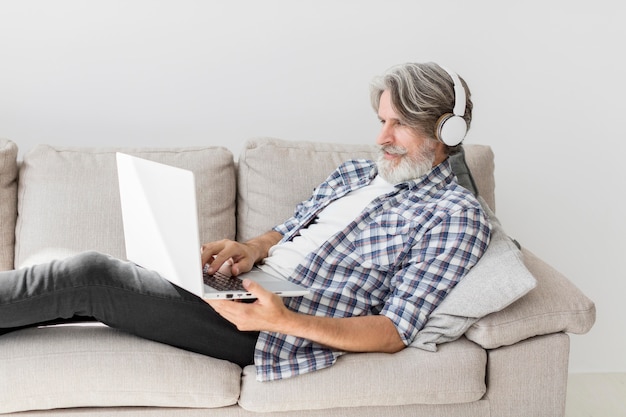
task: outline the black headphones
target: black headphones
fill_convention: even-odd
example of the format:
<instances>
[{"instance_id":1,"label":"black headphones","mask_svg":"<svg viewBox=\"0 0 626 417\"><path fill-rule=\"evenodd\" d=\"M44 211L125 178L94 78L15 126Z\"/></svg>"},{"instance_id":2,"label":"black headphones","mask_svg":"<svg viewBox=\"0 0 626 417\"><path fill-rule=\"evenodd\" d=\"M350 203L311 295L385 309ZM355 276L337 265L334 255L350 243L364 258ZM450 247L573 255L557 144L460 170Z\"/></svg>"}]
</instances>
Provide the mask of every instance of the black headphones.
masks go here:
<instances>
[{"instance_id":1,"label":"black headphones","mask_svg":"<svg viewBox=\"0 0 626 417\"><path fill-rule=\"evenodd\" d=\"M441 116L438 121L435 130L435 137L441 142L449 146L456 146L462 142L467 132L467 124L463 117L465 112L466 102L466 93L460 79L457 74L443 67L440 67L447 72L452 79L454 86L455 100L455 104L453 109L453 113L447 113Z\"/></svg>"}]
</instances>

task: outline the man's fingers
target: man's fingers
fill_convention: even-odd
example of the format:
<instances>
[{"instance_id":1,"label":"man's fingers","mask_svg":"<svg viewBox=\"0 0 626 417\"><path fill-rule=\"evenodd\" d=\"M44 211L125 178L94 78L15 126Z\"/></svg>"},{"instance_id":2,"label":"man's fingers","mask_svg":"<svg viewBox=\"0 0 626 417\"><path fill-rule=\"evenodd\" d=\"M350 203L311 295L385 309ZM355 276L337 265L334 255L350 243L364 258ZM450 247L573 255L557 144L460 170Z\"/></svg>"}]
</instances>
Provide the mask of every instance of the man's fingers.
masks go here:
<instances>
[{"instance_id":1,"label":"man's fingers","mask_svg":"<svg viewBox=\"0 0 626 417\"><path fill-rule=\"evenodd\" d=\"M201 248L202 265L208 264L209 268L208 272L213 273L219 270L225 263L233 258L241 257L241 251L238 244L235 242L227 240L222 240L220 241L203 244Z\"/></svg>"},{"instance_id":2,"label":"man's fingers","mask_svg":"<svg viewBox=\"0 0 626 417\"><path fill-rule=\"evenodd\" d=\"M221 241L217 242L206 243L201 246L201 257L203 265L214 261L215 256L221 252L224 248L225 244Z\"/></svg>"},{"instance_id":3,"label":"man's fingers","mask_svg":"<svg viewBox=\"0 0 626 417\"><path fill-rule=\"evenodd\" d=\"M227 263L231 258L228 254L223 251L214 256L214 258L209 264L209 268L208 272L212 274L213 273L219 270L223 265Z\"/></svg>"},{"instance_id":4,"label":"man's fingers","mask_svg":"<svg viewBox=\"0 0 626 417\"><path fill-rule=\"evenodd\" d=\"M260 283L247 279L242 280L242 284L246 290L255 296L261 302L265 302L275 294L265 289Z\"/></svg>"}]
</instances>

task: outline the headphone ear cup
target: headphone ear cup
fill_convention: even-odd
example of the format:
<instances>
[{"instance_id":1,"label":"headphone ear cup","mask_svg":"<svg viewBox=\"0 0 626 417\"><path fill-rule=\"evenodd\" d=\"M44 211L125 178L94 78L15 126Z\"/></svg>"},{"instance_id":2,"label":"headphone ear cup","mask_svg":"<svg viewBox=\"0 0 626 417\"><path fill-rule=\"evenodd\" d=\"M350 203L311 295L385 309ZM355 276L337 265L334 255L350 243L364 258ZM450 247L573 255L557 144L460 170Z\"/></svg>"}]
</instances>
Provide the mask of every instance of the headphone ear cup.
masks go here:
<instances>
[{"instance_id":1,"label":"headphone ear cup","mask_svg":"<svg viewBox=\"0 0 626 417\"><path fill-rule=\"evenodd\" d=\"M456 146L462 142L467 132L467 124L463 118L463 117L455 115L451 113L446 113L439 118L435 133L437 139L448 146Z\"/></svg>"}]
</instances>

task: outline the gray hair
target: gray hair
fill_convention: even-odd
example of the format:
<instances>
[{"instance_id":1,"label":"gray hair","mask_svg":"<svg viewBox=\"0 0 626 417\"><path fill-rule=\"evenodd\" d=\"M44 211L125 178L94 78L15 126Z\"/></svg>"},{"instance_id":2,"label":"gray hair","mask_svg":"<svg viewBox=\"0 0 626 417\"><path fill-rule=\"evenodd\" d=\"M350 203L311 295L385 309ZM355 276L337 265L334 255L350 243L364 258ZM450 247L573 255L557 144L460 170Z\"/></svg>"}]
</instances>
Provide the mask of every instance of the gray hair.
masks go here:
<instances>
[{"instance_id":1,"label":"gray hair","mask_svg":"<svg viewBox=\"0 0 626 417\"><path fill-rule=\"evenodd\" d=\"M375 111L378 111L381 96L384 90L389 90L391 94L391 101L394 109L404 123L419 132L431 138L436 140L435 132L439 118L444 114L453 112L455 101L454 84L449 74L437 64L432 63L407 63L390 68L382 75L373 80L370 87L371 103ZM470 90L465 82L461 77L461 81L466 92L466 104L465 113L463 117L469 129L471 123L473 104L470 97Z\"/></svg>"}]
</instances>

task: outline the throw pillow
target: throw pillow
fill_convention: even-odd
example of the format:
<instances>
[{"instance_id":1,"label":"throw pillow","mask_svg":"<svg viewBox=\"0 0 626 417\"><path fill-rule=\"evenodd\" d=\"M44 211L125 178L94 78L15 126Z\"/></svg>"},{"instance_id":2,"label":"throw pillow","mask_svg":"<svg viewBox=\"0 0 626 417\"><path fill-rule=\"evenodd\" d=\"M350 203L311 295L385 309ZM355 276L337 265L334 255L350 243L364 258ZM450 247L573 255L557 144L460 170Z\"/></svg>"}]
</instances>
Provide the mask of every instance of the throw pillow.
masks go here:
<instances>
[{"instance_id":1,"label":"throw pillow","mask_svg":"<svg viewBox=\"0 0 626 417\"><path fill-rule=\"evenodd\" d=\"M590 330L595 322L596 316L595 304L562 274L526 249L523 249L524 261L529 270L537 280L537 287L528 294L505 309L488 315L472 325L464 335L468 339L476 343L485 349L493 349L514 344L522 340L541 335L562 332L578 334L584 334Z\"/></svg>"},{"instance_id":2,"label":"throw pillow","mask_svg":"<svg viewBox=\"0 0 626 417\"><path fill-rule=\"evenodd\" d=\"M473 195L478 196L479 192L478 188L467 164L465 154L465 150L463 146L456 146L454 153L450 154L450 159L452 170L456 176L459 184L470 191Z\"/></svg>"},{"instance_id":3,"label":"throw pillow","mask_svg":"<svg viewBox=\"0 0 626 417\"><path fill-rule=\"evenodd\" d=\"M455 340L464 334L473 324L486 315L503 309L527 293L536 286L536 280L524 265L521 252L516 245L505 233L501 224L482 198L479 198L492 224L492 234L488 248L479 261L455 287L433 312L423 329L418 333L411 346L435 352L437 344Z\"/></svg>"}]
</instances>

